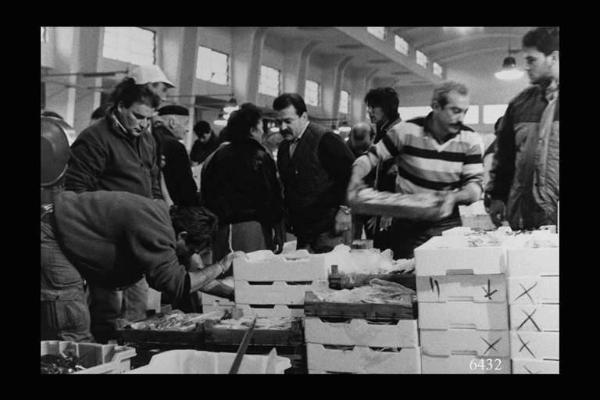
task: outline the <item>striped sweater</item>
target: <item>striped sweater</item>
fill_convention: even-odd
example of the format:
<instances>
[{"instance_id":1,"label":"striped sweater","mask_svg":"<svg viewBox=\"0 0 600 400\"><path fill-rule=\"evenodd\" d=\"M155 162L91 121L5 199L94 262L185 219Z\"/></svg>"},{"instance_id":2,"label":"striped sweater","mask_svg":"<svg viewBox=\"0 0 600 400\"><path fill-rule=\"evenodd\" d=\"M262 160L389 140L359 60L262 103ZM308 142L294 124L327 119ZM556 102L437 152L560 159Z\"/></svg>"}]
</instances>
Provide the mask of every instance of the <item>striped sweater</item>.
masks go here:
<instances>
[{"instance_id":1,"label":"striped sweater","mask_svg":"<svg viewBox=\"0 0 600 400\"><path fill-rule=\"evenodd\" d=\"M395 158L398 169L398 176L396 180L396 192L410 194L435 191L460 189L469 183L475 183L482 188L483 180L483 141L480 135L465 125L460 132L441 144L425 129L432 117L431 113L426 117L419 118L397 124L376 145L371 147L367 157L361 157L354 162L355 168L361 171L360 176L367 173L379 163L391 158Z\"/></svg>"}]
</instances>

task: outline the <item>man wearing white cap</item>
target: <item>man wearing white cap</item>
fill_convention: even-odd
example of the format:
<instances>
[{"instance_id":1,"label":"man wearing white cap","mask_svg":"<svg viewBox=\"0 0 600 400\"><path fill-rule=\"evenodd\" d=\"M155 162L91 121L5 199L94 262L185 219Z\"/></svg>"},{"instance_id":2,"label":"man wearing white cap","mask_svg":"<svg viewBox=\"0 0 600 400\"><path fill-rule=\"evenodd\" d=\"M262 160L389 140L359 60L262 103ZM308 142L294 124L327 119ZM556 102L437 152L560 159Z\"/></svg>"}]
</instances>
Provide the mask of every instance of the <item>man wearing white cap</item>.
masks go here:
<instances>
[{"instance_id":1,"label":"man wearing white cap","mask_svg":"<svg viewBox=\"0 0 600 400\"><path fill-rule=\"evenodd\" d=\"M168 89L176 87L167 77L160 67L156 65L141 65L133 68L130 74L137 84L141 85L145 84L164 101L165 100Z\"/></svg>"}]
</instances>

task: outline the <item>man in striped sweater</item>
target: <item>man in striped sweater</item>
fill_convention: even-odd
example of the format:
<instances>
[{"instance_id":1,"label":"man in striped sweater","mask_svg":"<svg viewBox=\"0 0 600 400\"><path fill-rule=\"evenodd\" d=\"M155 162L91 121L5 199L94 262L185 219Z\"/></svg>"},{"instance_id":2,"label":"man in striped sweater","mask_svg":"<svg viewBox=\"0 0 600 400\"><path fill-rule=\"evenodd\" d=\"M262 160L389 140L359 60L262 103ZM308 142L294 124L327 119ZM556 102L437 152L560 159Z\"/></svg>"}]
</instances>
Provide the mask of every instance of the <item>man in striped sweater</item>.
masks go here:
<instances>
[{"instance_id":1,"label":"man in striped sweater","mask_svg":"<svg viewBox=\"0 0 600 400\"><path fill-rule=\"evenodd\" d=\"M396 180L396 193L413 194L427 192L439 192L444 196L444 200L436 216L430 220L422 221L394 219L391 230L391 247L394 253L394 258L410 258L414 256L413 250L433 236L438 235L444 230L461 225L458 205L472 203L480 199L482 194L483 168L482 156L483 142L479 134L462 123L469 106L469 93L466 85L448 80L434 88L431 106L433 111L426 116L397 124L366 154L360 157L354 162L351 180L348 189L348 196L351 200L364 185L363 179L373 168L389 159L395 158L398 169L398 176Z\"/></svg>"}]
</instances>

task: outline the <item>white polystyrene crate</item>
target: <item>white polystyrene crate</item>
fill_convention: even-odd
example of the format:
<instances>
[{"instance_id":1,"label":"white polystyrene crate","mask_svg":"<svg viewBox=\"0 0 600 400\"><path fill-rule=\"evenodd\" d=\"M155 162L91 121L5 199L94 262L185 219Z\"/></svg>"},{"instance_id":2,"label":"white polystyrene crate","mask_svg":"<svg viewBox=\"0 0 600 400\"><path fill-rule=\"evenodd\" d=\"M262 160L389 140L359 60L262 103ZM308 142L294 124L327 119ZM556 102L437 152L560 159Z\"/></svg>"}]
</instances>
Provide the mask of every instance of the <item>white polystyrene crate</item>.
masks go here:
<instances>
[{"instance_id":1,"label":"white polystyrene crate","mask_svg":"<svg viewBox=\"0 0 600 400\"><path fill-rule=\"evenodd\" d=\"M559 360L559 332L517 332L511 331L511 358L516 359L558 360Z\"/></svg>"},{"instance_id":2,"label":"white polystyrene crate","mask_svg":"<svg viewBox=\"0 0 600 400\"><path fill-rule=\"evenodd\" d=\"M554 304L559 303L559 276L556 275L552 276L518 276L508 277L508 298L509 304Z\"/></svg>"},{"instance_id":3,"label":"white polystyrene crate","mask_svg":"<svg viewBox=\"0 0 600 400\"><path fill-rule=\"evenodd\" d=\"M260 282L269 281L306 281L323 280L327 279L327 270L325 264L325 256L321 254L310 254L305 250L300 250L283 254L276 255L267 250L262 250L256 252L250 253L245 257L235 259L233 265L233 275L235 280Z\"/></svg>"},{"instance_id":4,"label":"white polystyrene crate","mask_svg":"<svg viewBox=\"0 0 600 400\"><path fill-rule=\"evenodd\" d=\"M203 306L207 305L211 305L215 306L219 305L222 306L232 306L236 303L226 298L221 297L202 292L201 293L201 302Z\"/></svg>"},{"instance_id":5,"label":"white polystyrene crate","mask_svg":"<svg viewBox=\"0 0 600 400\"><path fill-rule=\"evenodd\" d=\"M317 317L307 317L304 322L305 324L305 338L306 342L323 344L338 345L354 345L380 347L396 347L407 348L419 346L417 327L417 320L400 320L391 324L385 324L370 322L363 319L351 319L346 322L327 322Z\"/></svg>"},{"instance_id":6,"label":"white polystyrene crate","mask_svg":"<svg viewBox=\"0 0 600 400\"><path fill-rule=\"evenodd\" d=\"M243 304L237 303L235 307L242 310L244 315L255 315L259 317L304 317L304 311L303 307L297 307L285 305L255 305Z\"/></svg>"},{"instance_id":7,"label":"white polystyrene crate","mask_svg":"<svg viewBox=\"0 0 600 400\"><path fill-rule=\"evenodd\" d=\"M506 243L507 251L507 275L511 277L518 276L553 275L559 275L559 258L558 235L547 231L536 231L530 234L522 234L516 236ZM531 247L533 246L542 246L540 247Z\"/></svg>"},{"instance_id":8,"label":"white polystyrene crate","mask_svg":"<svg viewBox=\"0 0 600 400\"><path fill-rule=\"evenodd\" d=\"M543 332L549 331L554 332L559 331L559 304L539 304L533 305L509 304L510 325L510 329L514 331Z\"/></svg>"},{"instance_id":9,"label":"white polystyrene crate","mask_svg":"<svg viewBox=\"0 0 600 400\"><path fill-rule=\"evenodd\" d=\"M217 311L231 311L236 306L234 305L203 305L202 308L203 313L207 313Z\"/></svg>"},{"instance_id":10,"label":"white polystyrene crate","mask_svg":"<svg viewBox=\"0 0 600 400\"><path fill-rule=\"evenodd\" d=\"M474 233L473 229L469 227L461 226L457 227L455 227L444 231L442 232L442 236L454 236L459 235L457 236L462 236Z\"/></svg>"},{"instance_id":11,"label":"white polystyrene crate","mask_svg":"<svg viewBox=\"0 0 600 400\"><path fill-rule=\"evenodd\" d=\"M361 346L355 346L351 349L346 350L334 348L321 344L307 343L307 364L309 370L316 370L334 372L342 372L368 374L421 374L421 353L419 348L403 348L398 351L382 351Z\"/></svg>"},{"instance_id":12,"label":"white polystyrene crate","mask_svg":"<svg viewBox=\"0 0 600 400\"><path fill-rule=\"evenodd\" d=\"M433 356L423 353L421 365L422 367L422 374L511 374L511 367L510 358L502 357L477 357L468 355Z\"/></svg>"},{"instance_id":13,"label":"white polystyrene crate","mask_svg":"<svg viewBox=\"0 0 600 400\"><path fill-rule=\"evenodd\" d=\"M234 287L236 303L247 304L264 304L269 305L273 304L292 305L303 305L306 291L317 291L321 288L328 285L328 281L313 281L309 283L302 283L278 281L272 282L261 282L235 281Z\"/></svg>"},{"instance_id":14,"label":"white polystyrene crate","mask_svg":"<svg viewBox=\"0 0 600 400\"><path fill-rule=\"evenodd\" d=\"M505 250L501 245L473 247L469 244L470 236L453 235L449 236L436 236L414 250L415 258L415 271L417 276L447 275L460 274L500 274L506 271L506 255Z\"/></svg>"},{"instance_id":15,"label":"white polystyrene crate","mask_svg":"<svg viewBox=\"0 0 600 400\"><path fill-rule=\"evenodd\" d=\"M417 298L420 303L426 302L467 301L481 303L487 303L491 302L502 303L506 303L506 279L504 274L495 274L491 275L453 275L431 276L417 276L416 283Z\"/></svg>"},{"instance_id":16,"label":"white polystyrene crate","mask_svg":"<svg viewBox=\"0 0 600 400\"><path fill-rule=\"evenodd\" d=\"M560 374L559 365L560 361L548 360L517 359L512 358L512 374Z\"/></svg>"},{"instance_id":17,"label":"white polystyrene crate","mask_svg":"<svg viewBox=\"0 0 600 400\"><path fill-rule=\"evenodd\" d=\"M486 330L464 329L434 330L420 329L420 336L422 352L431 356L468 355L486 357L510 357L509 331L505 330Z\"/></svg>"},{"instance_id":18,"label":"white polystyrene crate","mask_svg":"<svg viewBox=\"0 0 600 400\"><path fill-rule=\"evenodd\" d=\"M508 308L506 303L484 303L462 302L446 302L444 303L418 303L418 323L420 329L432 329L436 330L459 329L500 330L508 330Z\"/></svg>"}]
</instances>

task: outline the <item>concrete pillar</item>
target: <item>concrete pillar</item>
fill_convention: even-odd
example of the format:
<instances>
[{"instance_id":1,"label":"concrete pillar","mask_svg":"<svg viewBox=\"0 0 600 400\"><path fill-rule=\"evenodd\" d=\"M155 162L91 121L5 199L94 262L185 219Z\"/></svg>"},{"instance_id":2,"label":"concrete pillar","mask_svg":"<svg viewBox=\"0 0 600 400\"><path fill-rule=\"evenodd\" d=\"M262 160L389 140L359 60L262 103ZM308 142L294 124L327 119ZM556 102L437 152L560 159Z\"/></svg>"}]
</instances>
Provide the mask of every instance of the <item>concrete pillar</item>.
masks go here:
<instances>
[{"instance_id":1,"label":"concrete pillar","mask_svg":"<svg viewBox=\"0 0 600 400\"><path fill-rule=\"evenodd\" d=\"M297 93L304 97L304 95L306 80L310 56L320 42L314 41L296 40L291 42L286 47L284 58L283 83L283 92L290 92Z\"/></svg>"},{"instance_id":2,"label":"concrete pillar","mask_svg":"<svg viewBox=\"0 0 600 400\"><path fill-rule=\"evenodd\" d=\"M197 58L199 42L198 33L198 27L184 27L183 40L180 45L181 57L181 62L179 70L179 94L193 94L194 84L196 78ZM194 140L193 129L195 108L194 107L194 97L182 97L178 99L178 103L188 108L190 112L190 119L188 131L183 140L187 150L190 151Z\"/></svg>"},{"instance_id":3,"label":"concrete pillar","mask_svg":"<svg viewBox=\"0 0 600 400\"><path fill-rule=\"evenodd\" d=\"M359 68L354 70L354 75L352 88L351 113L351 119L353 124L361 121L365 121L366 111L366 106L364 102L364 98L366 94L371 88L372 79L378 71L377 69L369 69Z\"/></svg>"},{"instance_id":4,"label":"concrete pillar","mask_svg":"<svg viewBox=\"0 0 600 400\"><path fill-rule=\"evenodd\" d=\"M232 73L231 77L233 92L238 103L247 102L257 103L257 99L261 65L264 46L264 42L268 28L264 27L255 28L245 27L232 27L233 42L232 55Z\"/></svg>"},{"instance_id":5,"label":"concrete pillar","mask_svg":"<svg viewBox=\"0 0 600 400\"><path fill-rule=\"evenodd\" d=\"M352 58L353 57L346 57L341 59L337 56L328 68L327 74L323 84L323 109L327 118L337 119L339 112L339 108L341 85L344 73L347 66Z\"/></svg>"},{"instance_id":6,"label":"concrete pillar","mask_svg":"<svg viewBox=\"0 0 600 400\"><path fill-rule=\"evenodd\" d=\"M176 87L169 90L169 95L188 94L185 88L181 88L182 84L181 80L182 76L181 72L183 61L183 53L182 49L185 35L185 27L165 27L159 32L158 39L157 64L164 72L169 79L174 83Z\"/></svg>"}]
</instances>

